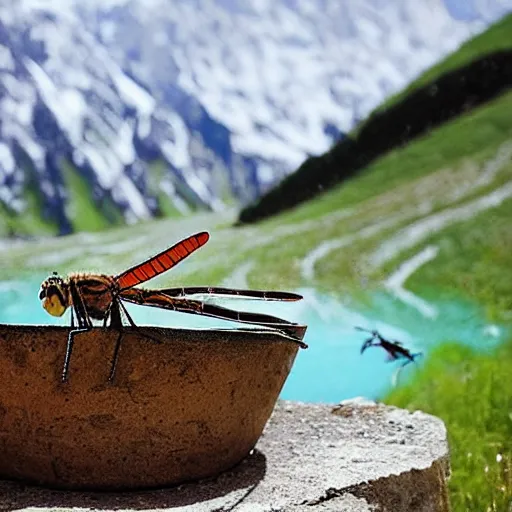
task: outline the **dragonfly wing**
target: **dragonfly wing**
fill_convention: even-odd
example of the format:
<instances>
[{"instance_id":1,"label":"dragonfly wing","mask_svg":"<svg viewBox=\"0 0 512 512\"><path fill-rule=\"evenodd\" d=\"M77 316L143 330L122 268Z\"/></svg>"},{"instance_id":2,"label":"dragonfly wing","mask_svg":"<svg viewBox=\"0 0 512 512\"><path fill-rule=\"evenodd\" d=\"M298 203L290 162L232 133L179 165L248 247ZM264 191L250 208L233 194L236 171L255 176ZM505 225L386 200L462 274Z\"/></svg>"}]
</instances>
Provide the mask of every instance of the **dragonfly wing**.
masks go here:
<instances>
[{"instance_id":1,"label":"dragonfly wing","mask_svg":"<svg viewBox=\"0 0 512 512\"><path fill-rule=\"evenodd\" d=\"M220 306L204 303L201 301L177 298L168 296L158 290L129 289L124 291L120 294L122 300L145 306L157 307L185 313L203 315L243 323L258 325L277 329L286 333L294 337L300 337L304 327L300 325L280 318L265 314L233 310ZM306 349L307 345L298 339L296 341Z\"/></svg>"},{"instance_id":2,"label":"dragonfly wing","mask_svg":"<svg viewBox=\"0 0 512 512\"><path fill-rule=\"evenodd\" d=\"M256 324L268 327L274 327L288 332L295 335L301 328L301 326L295 323L270 315L265 314L233 310L231 309L215 305L203 303L200 314L213 317L249 324Z\"/></svg>"},{"instance_id":3,"label":"dragonfly wing","mask_svg":"<svg viewBox=\"0 0 512 512\"><path fill-rule=\"evenodd\" d=\"M144 282L168 270L180 262L209 241L209 234L206 232L201 232L180 241L168 249L129 269L115 277L120 290L125 290Z\"/></svg>"},{"instance_id":4,"label":"dragonfly wing","mask_svg":"<svg viewBox=\"0 0 512 512\"><path fill-rule=\"evenodd\" d=\"M216 287L184 287L182 288L171 288L158 290L162 293L171 297L183 297L193 295L200 295L223 296L244 298L266 300L293 301L302 300L302 295L290 292L274 291L251 290Z\"/></svg>"}]
</instances>

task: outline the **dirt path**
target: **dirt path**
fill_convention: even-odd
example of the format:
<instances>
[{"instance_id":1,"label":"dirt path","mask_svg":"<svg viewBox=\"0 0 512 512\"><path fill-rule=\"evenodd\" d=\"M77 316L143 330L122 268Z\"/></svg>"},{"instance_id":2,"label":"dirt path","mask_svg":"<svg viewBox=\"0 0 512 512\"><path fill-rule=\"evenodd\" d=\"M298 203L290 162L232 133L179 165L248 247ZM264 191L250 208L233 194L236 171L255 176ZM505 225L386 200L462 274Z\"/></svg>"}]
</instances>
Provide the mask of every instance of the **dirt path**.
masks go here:
<instances>
[{"instance_id":1,"label":"dirt path","mask_svg":"<svg viewBox=\"0 0 512 512\"><path fill-rule=\"evenodd\" d=\"M395 258L403 251L419 244L432 235L436 234L453 224L469 220L482 212L499 206L506 200L512 197L512 181L485 195L460 206L446 209L415 222L398 231L393 236L382 242L379 246L368 258L368 263L371 268L378 268Z\"/></svg>"},{"instance_id":2,"label":"dirt path","mask_svg":"<svg viewBox=\"0 0 512 512\"><path fill-rule=\"evenodd\" d=\"M440 249L436 246L429 245L409 259L403 262L394 273L389 276L384 283L385 288L389 290L393 295L406 304L416 309L424 316L428 318L436 318L438 315L438 309L403 287L408 278L422 266L436 257Z\"/></svg>"},{"instance_id":3,"label":"dirt path","mask_svg":"<svg viewBox=\"0 0 512 512\"><path fill-rule=\"evenodd\" d=\"M359 205L352 214L353 218L366 218L368 212L376 212L367 218L371 224L342 237L326 240L310 251L303 259L301 265L301 274L304 279L313 280L315 275L315 265L332 252L346 247L359 240L372 237L387 229L416 216L424 216L424 218L411 223L409 227L398 231L389 239L389 243L383 242L367 261L374 270L396 256L403 250L420 243L428 236L459 220L465 220L480 212L497 205L510 196L508 183L495 191L466 205L431 214L436 201L445 207L461 200L479 189L490 185L504 168L512 160L512 141L507 141L500 146L495 155L482 166L469 162L464 162L459 169L442 169L434 173L372 198ZM400 212L375 223L375 219L386 215L391 210Z\"/></svg>"},{"instance_id":4,"label":"dirt path","mask_svg":"<svg viewBox=\"0 0 512 512\"><path fill-rule=\"evenodd\" d=\"M313 280L315 276L315 266L317 262L333 251L338 250L353 243L358 240L368 238L375 235L399 222L403 216L396 216L375 224L368 226L353 234L344 236L338 238L325 241L320 244L308 253L302 260L300 264L300 271L303 278L307 280Z\"/></svg>"}]
</instances>

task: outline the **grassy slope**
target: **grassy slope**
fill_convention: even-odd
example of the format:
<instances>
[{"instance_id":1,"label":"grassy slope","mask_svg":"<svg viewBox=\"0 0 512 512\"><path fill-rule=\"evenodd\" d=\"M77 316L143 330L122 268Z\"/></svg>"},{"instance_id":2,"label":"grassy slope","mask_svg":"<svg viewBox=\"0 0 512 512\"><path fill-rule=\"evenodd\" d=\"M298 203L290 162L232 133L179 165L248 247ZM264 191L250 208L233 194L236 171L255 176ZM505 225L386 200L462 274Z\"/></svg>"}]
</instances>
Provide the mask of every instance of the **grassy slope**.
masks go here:
<instances>
[{"instance_id":1,"label":"grassy slope","mask_svg":"<svg viewBox=\"0 0 512 512\"><path fill-rule=\"evenodd\" d=\"M173 203L171 198L166 195L161 189L159 185L167 171L165 162L163 160L159 160L149 165L149 187L152 193L157 197L158 203L164 217L179 217L182 215Z\"/></svg>"},{"instance_id":2,"label":"grassy slope","mask_svg":"<svg viewBox=\"0 0 512 512\"><path fill-rule=\"evenodd\" d=\"M473 162L480 163L491 157L502 143L512 138L512 92L488 105L449 123L400 151L396 151L379 160L354 179L316 199L262 224L260 230L273 230L284 223L291 224L316 219L341 208L357 208L361 211L355 215L326 226L321 231L315 230L303 237L277 240L263 248L250 250L250 254L261 262L251 275L254 279L251 284L268 284L287 277L290 284L299 285L296 266L289 264L303 256L317 244L326 239L340 237L374 221L414 205L421 200L421 186L415 200L409 185L416 180L432 177L434 190L427 189L428 181L424 185L427 194L436 192L436 181L440 172L455 166L461 171L459 180L464 180L465 161L469 156ZM336 259L326 259L319 262L317 277L317 284L332 288L341 287L341 281L350 288L358 285L362 279L378 279L382 276L378 273L374 276L359 265L360 255L366 248L370 249L382 235L378 235L376 239L362 242L346 248ZM500 183L510 179L510 172L504 169L495 182ZM371 204L380 195L389 199L382 205ZM284 245L289 259L283 259ZM340 279L332 281L332 275L339 275ZM459 291L462 295L466 291L461 287ZM439 206L444 203L439 198ZM248 251L243 257L250 256Z\"/></svg>"},{"instance_id":3,"label":"grassy slope","mask_svg":"<svg viewBox=\"0 0 512 512\"><path fill-rule=\"evenodd\" d=\"M4 206L0 206L0 236L8 236L12 234L21 235L30 235L34 234L53 235L57 234L58 229L55 223L42 219L41 214L41 201L38 192L31 187L26 187L23 196L25 203L25 209L22 215L15 214Z\"/></svg>"},{"instance_id":4,"label":"grassy slope","mask_svg":"<svg viewBox=\"0 0 512 512\"><path fill-rule=\"evenodd\" d=\"M62 167L63 176L69 196L66 210L73 227L76 232L92 232L101 231L115 225L122 224L122 216L120 212L115 212L114 221L109 221L105 215L100 210L91 196L90 186L74 166L67 162Z\"/></svg>"}]
</instances>

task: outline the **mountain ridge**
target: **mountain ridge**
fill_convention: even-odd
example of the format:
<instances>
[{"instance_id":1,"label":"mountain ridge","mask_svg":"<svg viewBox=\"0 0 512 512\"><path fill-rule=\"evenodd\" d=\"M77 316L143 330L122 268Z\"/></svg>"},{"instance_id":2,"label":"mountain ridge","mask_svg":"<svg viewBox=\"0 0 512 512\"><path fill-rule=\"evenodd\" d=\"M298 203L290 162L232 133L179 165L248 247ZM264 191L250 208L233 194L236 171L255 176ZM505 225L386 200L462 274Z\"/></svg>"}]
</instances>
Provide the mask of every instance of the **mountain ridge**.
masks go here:
<instances>
[{"instance_id":1,"label":"mountain ridge","mask_svg":"<svg viewBox=\"0 0 512 512\"><path fill-rule=\"evenodd\" d=\"M56 232L62 235L77 230L79 223L70 216L69 197L73 197L62 171L66 164L90 189L90 205L81 214L86 217L94 205L108 224L141 222L173 209L182 214L193 208L221 210L232 201L243 204L255 199L293 171L309 154L319 154L351 127L354 120L392 91L394 85L405 83L420 69L485 26L506 9L507 2L495 2L470 21L458 21L436 0L437 11L428 18L428 11L414 12L403 0L391 8L386 0L347 1L343 12L336 1L318 0L319 9L311 11L311 2L284 0L277 3L200 0L174 3L172 10L162 10L159 0L143 3L132 0L83 5L77 3L24 0L0 10L0 202L13 221L27 212L27 193L36 195L32 214L57 225ZM371 55L383 34L390 34L386 49L408 42L414 31L418 33L411 44L380 60L382 69L371 75ZM357 72L352 74L346 70L348 56L363 55L356 63ZM400 34L400 22L409 21L405 35ZM374 34L366 50L363 35ZM236 39L235 54L226 50ZM208 65L200 49L210 52ZM366 89L356 89L364 82L371 82ZM346 58L338 60L341 47ZM339 31L334 21L342 21ZM303 98L316 98L310 104Z\"/></svg>"}]
</instances>

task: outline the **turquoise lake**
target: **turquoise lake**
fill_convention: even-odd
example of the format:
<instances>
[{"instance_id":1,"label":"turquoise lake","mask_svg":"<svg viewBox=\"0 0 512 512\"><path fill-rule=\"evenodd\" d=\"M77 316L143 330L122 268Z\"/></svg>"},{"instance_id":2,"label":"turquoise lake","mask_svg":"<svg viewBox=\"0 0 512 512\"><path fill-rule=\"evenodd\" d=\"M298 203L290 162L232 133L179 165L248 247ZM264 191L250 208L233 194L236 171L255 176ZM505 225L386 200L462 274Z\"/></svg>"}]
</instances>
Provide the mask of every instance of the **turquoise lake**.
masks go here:
<instances>
[{"instance_id":1,"label":"turquoise lake","mask_svg":"<svg viewBox=\"0 0 512 512\"><path fill-rule=\"evenodd\" d=\"M296 292L303 294L304 300L297 303L282 303L240 300L215 300L218 304L237 309L264 312L306 324L308 328L305 339L310 348L299 352L289 377L281 393L281 398L302 401L333 403L356 396L378 399L392 386L393 375L402 362L386 362L386 353L380 348L370 348L361 356L360 348L367 335L353 328L357 325L370 329L377 329L383 336L399 340L413 352L421 351L425 354L437 344L450 339L485 350L500 342L506 334L506 327L488 324L482 310L472 305L449 302L433 303L440 314L434 319L424 317L419 312L384 293L374 296L371 305L362 310L353 310L341 304L336 297L320 294L311 289L300 289ZM0 323L69 325L69 314L61 318L50 317L42 308L38 296L40 282L45 276L33 280L0 282ZM240 326L231 322L138 306L130 304L126 306L138 325L159 325L202 328ZM400 382L411 377L423 361L419 358L418 365L410 364L399 375Z\"/></svg>"}]
</instances>

